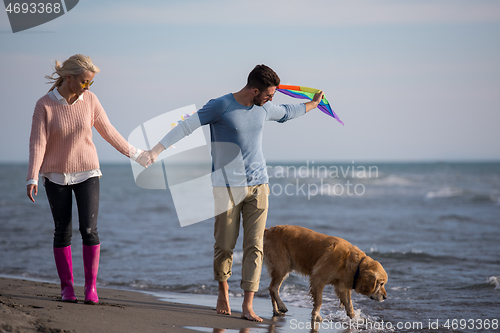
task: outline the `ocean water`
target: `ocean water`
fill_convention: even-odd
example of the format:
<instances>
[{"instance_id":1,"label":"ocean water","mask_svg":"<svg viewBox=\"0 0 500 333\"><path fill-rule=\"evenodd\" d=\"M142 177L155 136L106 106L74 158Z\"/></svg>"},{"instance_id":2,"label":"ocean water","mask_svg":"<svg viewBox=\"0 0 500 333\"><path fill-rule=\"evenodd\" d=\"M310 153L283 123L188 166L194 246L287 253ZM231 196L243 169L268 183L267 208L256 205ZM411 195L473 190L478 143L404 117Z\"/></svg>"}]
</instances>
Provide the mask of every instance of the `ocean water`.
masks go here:
<instances>
[{"instance_id":1,"label":"ocean water","mask_svg":"<svg viewBox=\"0 0 500 333\"><path fill-rule=\"evenodd\" d=\"M353 293L353 303L358 316L371 323L371 327L339 331L466 332L498 331L500 312L500 163L418 163L402 164L366 163L322 163L310 161L303 164L269 164L271 194L268 226L284 224L299 225L330 235L345 238L383 265L390 278L386 286L388 299L382 303L373 301L364 296ZM102 165L101 196L98 227L102 248L98 285L168 294L181 294L192 300L216 296L217 288L212 271L213 239L213 220L208 220L181 228L169 190L149 190L140 188L135 184L130 165ZM28 278L58 281L52 254L53 223L43 186L33 204L26 196L25 183L27 165L0 164L0 274ZM282 286L281 295L286 305L309 311L313 307L308 295L308 279L292 273ZM322 316L333 325L317 331L326 332L337 323L346 322L347 318L337 301L332 287L325 287ZM73 258L76 284L84 284L81 257L81 244L75 206L73 228ZM234 254L233 276L229 280L232 297L241 297L240 280L242 252L239 241ZM267 290L270 280L264 268L260 290L256 296L259 303L262 317L272 317L272 309ZM276 332L297 332L301 329L284 325ZM196 166L186 167L186 172L191 172Z\"/></svg>"}]
</instances>

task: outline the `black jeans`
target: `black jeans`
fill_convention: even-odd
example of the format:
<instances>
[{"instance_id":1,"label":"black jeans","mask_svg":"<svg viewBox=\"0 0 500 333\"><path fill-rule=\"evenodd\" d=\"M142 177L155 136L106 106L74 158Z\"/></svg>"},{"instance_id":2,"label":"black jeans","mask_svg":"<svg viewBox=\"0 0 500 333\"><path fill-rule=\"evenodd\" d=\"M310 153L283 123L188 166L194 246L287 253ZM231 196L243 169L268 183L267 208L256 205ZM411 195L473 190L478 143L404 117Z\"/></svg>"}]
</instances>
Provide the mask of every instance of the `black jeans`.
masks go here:
<instances>
[{"instance_id":1,"label":"black jeans","mask_svg":"<svg viewBox=\"0 0 500 333\"><path fill-rule=\"evenodd\" d=\"M70 185L60 185L52 182L46 177L44 184L55 225L53 247L57 248L69 246L71 244L72 230L72 193L74 191L78 209L79 223L79 228L84 245L93 246L99 244L99 239L97 231L97 220L99 205L99 177L92 177L81 183Z\"/></svg>"}]
</instances>

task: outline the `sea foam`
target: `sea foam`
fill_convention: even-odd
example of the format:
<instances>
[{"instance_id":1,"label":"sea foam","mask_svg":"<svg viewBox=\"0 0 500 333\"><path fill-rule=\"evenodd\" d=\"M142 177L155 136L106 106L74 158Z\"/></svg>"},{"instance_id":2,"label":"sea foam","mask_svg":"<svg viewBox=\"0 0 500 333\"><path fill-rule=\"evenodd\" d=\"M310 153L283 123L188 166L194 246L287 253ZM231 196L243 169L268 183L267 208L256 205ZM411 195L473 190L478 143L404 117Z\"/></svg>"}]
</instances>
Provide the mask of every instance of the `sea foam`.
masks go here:
<instances>
[{"instance_id":1,"label":"sea foam","mask_svg":"<svg viewBox=\"0 0 500 333\"><path fill-rule=\"evenodd\" d=\"M435 191L430 191L425 194L425 198L427 199L440 198L448 198L460 196L464 194L464 190L463 190L459 188L449 187L445 187Z\"/></svg>"},{"instance_id":2,"label":"sea foam","mask_svg":"<svg viewBox=\"0 0 500 333\"><path fill-rule=\"evenodd\" d=\"M492 276L487 279L487 282L495 286L495 289L500 289L500 280L498 276Z\"/></svg>"}]
</instances>

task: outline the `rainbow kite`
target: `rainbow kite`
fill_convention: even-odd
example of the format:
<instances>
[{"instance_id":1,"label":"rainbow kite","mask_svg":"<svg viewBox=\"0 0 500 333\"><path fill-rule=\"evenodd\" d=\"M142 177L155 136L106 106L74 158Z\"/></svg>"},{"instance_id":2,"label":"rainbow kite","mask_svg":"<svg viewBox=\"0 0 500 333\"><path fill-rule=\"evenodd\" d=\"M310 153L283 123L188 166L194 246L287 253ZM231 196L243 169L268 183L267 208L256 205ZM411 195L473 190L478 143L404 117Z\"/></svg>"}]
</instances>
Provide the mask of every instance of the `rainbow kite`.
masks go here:
<instances>
[{"instance_id":1,"label":"rainbow kite","mask_svg":"<svg viewBox=\"0 0 500 333\"><path fill-rule=\"evenodd\" d=\"M276 90L286 95L293 97L293 98L306 99L312 100L315 94L321 90L306 87L289 85L279 85ZM337 120L340 124L345 125L339 118L336 113L332 109L328 101L323 94L323 98L318 107L321 111Z\"/></svg>"}]
</instances>

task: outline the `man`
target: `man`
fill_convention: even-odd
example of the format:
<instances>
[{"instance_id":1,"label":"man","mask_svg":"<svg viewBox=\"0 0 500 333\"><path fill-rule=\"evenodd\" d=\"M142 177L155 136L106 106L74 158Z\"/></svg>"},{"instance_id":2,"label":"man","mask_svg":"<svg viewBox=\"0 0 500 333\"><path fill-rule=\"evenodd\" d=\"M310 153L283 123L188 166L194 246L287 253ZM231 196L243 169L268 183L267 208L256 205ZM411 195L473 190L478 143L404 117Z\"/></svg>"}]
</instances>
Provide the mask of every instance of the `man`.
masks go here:
<instances>
[{"instance_id":1,"label":"man","mask_svg":"<svg viewBox=\"0 0 500 333\"><path fill-rule=\"evenodd\" d=\"M264 122L270 120L282 122L298 117L317 107L323 97L321 92L315 95L312 101L295 105L275 105L270 103L280 82L278 75L270 68L264 65L257 65L249 74L246 86L236 93L231 93L209 101L203 108L170 131L150 152L150 163L154 163L161 152L192 132L202 125L210 125L212 148L212 181L216 213L214 231L215 242L214 249L214 277L219 283L219 292L216 309L219 314L231 314L227 280L231 275L233 249L239 234L240 214L243 218L244 237L241 287L244 291L243 309L242 318L254 321L263 321L253 310L253 297L259 286L263 255L263 236L267 218L269 189L266 165L262 150L262 138Z\"/></svg>"}]
</instances>

